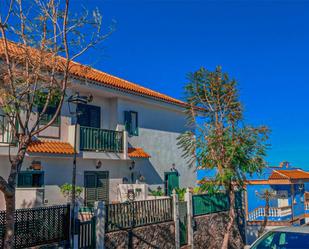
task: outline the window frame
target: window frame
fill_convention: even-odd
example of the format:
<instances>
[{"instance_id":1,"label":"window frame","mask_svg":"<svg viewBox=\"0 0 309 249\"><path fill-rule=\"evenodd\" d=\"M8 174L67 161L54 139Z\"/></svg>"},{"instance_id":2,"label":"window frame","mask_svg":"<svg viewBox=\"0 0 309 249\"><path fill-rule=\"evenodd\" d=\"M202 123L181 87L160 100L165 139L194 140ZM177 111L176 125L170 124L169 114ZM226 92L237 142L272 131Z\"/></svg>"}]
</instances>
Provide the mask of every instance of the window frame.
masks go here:
<instances>
[{"instance_id":1,"label":"window frame","mask_svg":"<svg viewBox=\"0 0 309 249\"><path fill-rule=\"evenodd\" d=\"M138 116L138 112L136 111L125 111L124 117L124 121L125 129L131 137L132 136L138 136L139 134ZM132 114L136 115L135 116L135 126L134 128L132 127L133 123Z\"/></svg>"},{"instance_id":2,"label":"window frame","mask_svg":"<svg viewBox=\"0 0 309 249\"><path fill-rule=\"evenodd\" d=\"M39 125L46 125L51 120L55 113L57 109L57 106L48 106L46 109L45 113L44 113L39 122ZM51 125L51 126L56 127L60 127L61 125L61 109L55 120ZM38 113L40 114L42 112L43 106L38 106ZM52 109L53 111L50 110Z\"/></svg>"},{"instance_id":3,"label":"window frame","mask_svg":"<svg viewBox=\"0 0 309 249\"><path fill-rule=\"evenodd\" d=\"M31 171L24 170L26 171L21 171L18 173L17 180L17 188L40 188L44 187L44 171L35 170ZM23 175L26 175L31 176L31 182L32 180L31 186L27 184L24 184L24 179L21 185L21 183L20 177ZM34 186L34 180L33 176L35 175L39 175L40 177L39 183L40 182L39 186Z\"/></svg>"}]
</instances>

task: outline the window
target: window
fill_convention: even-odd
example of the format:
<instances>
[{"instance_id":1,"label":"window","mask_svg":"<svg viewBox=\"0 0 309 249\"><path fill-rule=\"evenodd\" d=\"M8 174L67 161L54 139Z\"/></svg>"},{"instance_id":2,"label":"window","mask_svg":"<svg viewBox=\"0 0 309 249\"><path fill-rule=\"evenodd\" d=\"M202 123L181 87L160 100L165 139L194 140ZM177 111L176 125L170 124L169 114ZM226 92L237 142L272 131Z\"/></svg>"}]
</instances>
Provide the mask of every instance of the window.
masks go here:
<instances>
[{"instance_id":1,"label":"window","mask_svg":"<svg viewBox=\"0 0 309 249\"><path fill-rule=\"evenodd\" d=\"M101 117L101 111L100 107L91 105L83 104L78 104L78 124L81 126L97 128L100 128L101 121L100 123Z\"/></svg>"},{"instance_id":2,"label":"window","mask_svg":"<svg viewBox=\"0 0 309 249\"><path fill-rule=\"evenodd\" d=\"M50 105L52 106L48 106L40 121L40 124L43 125L47 124L53 117L56 112L58 105ZM52 125L52 126L56 126L59 127L61 122L60 115L58 115L56 119ZM43 110L44 106L39 106L38 108L38 112L41 113Z\"/></svg>"},{"instance_id":3,"label":"window","mask_svg":"<svg viewBox=\"0 0 309 249\"><path fill-rule=\"evenodd\" d=\"M125 111L125 115L124 119L125 127L126 131L132 136L138 136L138 113L134 111Z\"/></svg>"},{"instance_id":4,"label":"window","mask_svg":"<svg viewBox=\"0 0 309 249\"><path fill-rule=\"evenodd\" d=\"M40 171L21 171L18 175L17 187L24 187L22 188L29 187L42 187L44 184L44 172Z\"/></svg>"},{"instance_id":5,"label":"window","mask_svg":"<svg viewBox=\"0 0 309 249\"><path fill-rule=\"evenodd\" d=\"M253 245L252 249L302 249L309 248L309 234L305 233L287 232L269 232L264 236L257 242Z\"/></svg>"}]
</instances>

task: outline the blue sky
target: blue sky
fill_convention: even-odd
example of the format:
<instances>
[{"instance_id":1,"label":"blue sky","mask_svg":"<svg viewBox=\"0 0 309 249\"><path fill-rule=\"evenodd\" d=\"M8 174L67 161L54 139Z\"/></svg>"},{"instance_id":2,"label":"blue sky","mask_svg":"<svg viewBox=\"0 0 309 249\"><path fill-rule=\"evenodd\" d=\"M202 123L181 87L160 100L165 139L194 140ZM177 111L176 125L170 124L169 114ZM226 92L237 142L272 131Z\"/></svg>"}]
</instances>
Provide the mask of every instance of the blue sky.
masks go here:
<instances>
[{"instance_id":1,"label":"blue sky","mask_svg":"<svg viewBox=\"0 0 309 249\"><path fill-rule=\"evenodd\" d=\"M212 70L219 65L234 78L238 80L241 97L245 107L246 122L252 124L265 124L271 128L271 146L267 159L271 165L278 165L280 161L286 160L299 167L309 170L309 15L309 1L177 1L132 1L74 0L72 6L75 11L82 4L90 9L98 7L103 15L105 28L116 20L116 31L102 44L100 49L91 51L85 56L81 57L80 61L105 71L167 94L181 99L183 95L183 86L187 82L186 75L202 66Z\"/></svg>"}]
</instances>

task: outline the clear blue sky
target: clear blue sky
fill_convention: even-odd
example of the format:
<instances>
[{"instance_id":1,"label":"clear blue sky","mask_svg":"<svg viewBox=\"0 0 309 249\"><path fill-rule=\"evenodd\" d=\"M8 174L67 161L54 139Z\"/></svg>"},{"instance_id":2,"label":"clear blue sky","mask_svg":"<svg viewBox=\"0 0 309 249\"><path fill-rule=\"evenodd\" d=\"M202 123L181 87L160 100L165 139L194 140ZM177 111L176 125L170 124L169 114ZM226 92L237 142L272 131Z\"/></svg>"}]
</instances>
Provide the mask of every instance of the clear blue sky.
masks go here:
<instances>
[{"instance_id":1,"label":"clear blue sky","mask_svg":"<svg viewBox=\"0 0 309 249\"><path fill-rule=\"evenodd\" d=\"M115 32L103 44L104 49L99 51L91 51L80 59L81 62L89 64L102 70L178 98L182 98L187 73L195 70L202 66L212 70L217 65L222 65L224 71L228 72L230 76L238 80L241 97L245 107L246 121L252 124L266 124L272 129L271 144L267 159L271 165L278 165L280 161L287 160L295 166L299 166L309 170L309 1L303 1L188 1L131 1L75 0L73 9L77 9L82 4L91 9L97 6L103 14L106 28L114 19L117 23Z\"/></svg>"}]
</instances>

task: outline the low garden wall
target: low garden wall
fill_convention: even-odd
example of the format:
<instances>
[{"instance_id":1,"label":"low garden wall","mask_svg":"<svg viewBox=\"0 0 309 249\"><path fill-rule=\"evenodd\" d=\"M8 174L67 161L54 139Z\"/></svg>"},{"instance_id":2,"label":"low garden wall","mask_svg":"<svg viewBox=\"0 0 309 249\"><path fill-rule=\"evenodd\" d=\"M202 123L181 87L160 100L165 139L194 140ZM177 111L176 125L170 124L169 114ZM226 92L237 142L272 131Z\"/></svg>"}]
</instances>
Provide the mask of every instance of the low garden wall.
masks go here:
<instances>
[{"instance_id":1,"label":"low garden wall","mask_svg":"<svg viewBox=\"0 0 309 249\"><path fill-rule=\"evenodd\" d=\"M164 249L175 248L175 229L174 222L165 222L162 223L144 226L133 229L132 234L132 240L133 248L148 249L156 248L160 249ZM120 230L122 231L110 232L105 234L105 249L124 249L128 248L130 232L130 230Z\"/></svg>"},{"instance_id":2,"label":"low garden wall","mask_svg":"<svg viewBox=\"0 0 309 249\"><path fill-rule=\"evenodd\" d=\"M194 246L195 249L202 249L206 248L211 249L220 249L223 241L224 235L229 219L228 212L220 212L204 215L194 217L194 230L193 234ZM229 249L238 249L244 247L243 242L241 235L238 231L236 222L229 240ZM207 247L204 246L207 245Z\"/></svg>"}]
</instances>

